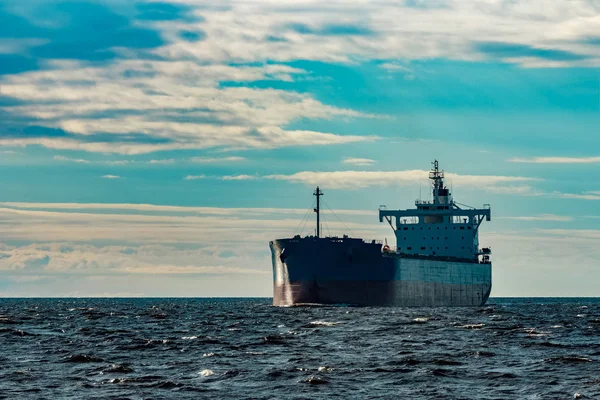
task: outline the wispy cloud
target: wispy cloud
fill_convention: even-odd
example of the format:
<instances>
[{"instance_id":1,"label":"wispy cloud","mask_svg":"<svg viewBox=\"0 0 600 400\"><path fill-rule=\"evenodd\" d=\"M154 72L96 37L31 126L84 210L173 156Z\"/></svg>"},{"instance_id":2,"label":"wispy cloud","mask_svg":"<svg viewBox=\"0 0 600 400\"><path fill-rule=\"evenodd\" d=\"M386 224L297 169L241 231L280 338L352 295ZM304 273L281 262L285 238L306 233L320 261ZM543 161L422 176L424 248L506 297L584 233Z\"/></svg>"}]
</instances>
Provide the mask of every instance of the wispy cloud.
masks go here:
<instances>
[{"instance_id":1,"label":"wispy cloud","mask_svg":"<svg viewBox=\"0 0 600 400\"><path fill-rule=\"evenodd\" d=\"M71 162L88 164L91 162L90 161L85 159L81 159L71 158L60 155L57 155L52 158L57 161Z\"/></svg>"},{"instance_id":2,"label":"wispy cloud","mask_svg":"<svg viewBox=\"0 0 600 400\"><path fill-rule=\"evenodd\" d=\"M238 162L246 160L245 159L245 158L240 156L229 156L225 157L196 157L190 158L190 161L196 163L207 163L205 164L218 163Z\"/></svg>"},{"instance_id":3,"label":"wispy cloud","mask_svg":"<svg viewBox=\"0 0 600 400\"><path fill-rule=\"evenodd\" d=\"M600 230L596 229L538 229L537 231L544 234L556 235L559 236L572 238L591 239L600 239Z\"/></svg>"},{"instance_id":4,"label":"wispy cloud","mask_svg":"<svg viewBox=\"0 0 600 400\"><path fill-rule=\"evenodd\" d=\"M172 164L176 162L176 160L174 159L154 159L147 162L150 164L159 164L163 165Z\"/></svg>"},{"instance_id":5,"label":"wispy cloud","mask_svg":"<svg viewBox=\"0 0 600 400\"><path fill-rule=\"evenodd\" d=\"M188 180L197 180L206 178L206 176L204 175L188 175L183 179Z\"/></svg>"},{"instance_id":6,"label":"wispy cloud","mask_svg":"<svg viewBox=\"0 0 600 400\"><path fill-rule=\"evenodd\" d=\"M370 159L366 158L352 158L350 157L343 160L343 164L347 164L359 166L367 166L371 165L375 163L375 160Z\"/></svg>"},{"instance_id":7,"label":"wispy cloud","mask_svg":"<svg viewBox=\"0 0 600 400\"><path fill-rule=\"evenodd\" d=\"M187 214L192 215L196 214L215 215L250 215L254 216L261 215L267 216L286 215L302 215L306 214L306 209L281 208L268 208L263 207L259 208L219 207L201 207L143 204L121 203L46 203L24 202L2 202L0 206L19 210L35 210L37 209L46 210L117 210L122 211L127 210L138 211L142 211L146 213L168 213ZM337 209L333 211L338 215L370 216L377 212L373 210L351 210Z\"/></svg>"},{"instance_id":8,"label":"wispy cloud","mask_svg":"<svg viewBox=\"0 0 600 400\"><path fill-rule=\"evenodd\" d=\"M402 171L343 171L321 172L304 171L289 175L278 174L265 176L268 179L283 180L298 183L302 183L310 185L321 185L336 189L356 189L375 186L417 185L427 179L429 171L419 170L406 170ZM450 173L446 173L446 177L454 182L453 183L471 187L479 187L488 188L513 183L538 181L540 179L535 178L515 176L485 176L463 175Z\"/></svg>"},{"instance_id":9,"label":"wispy cloud","mask_svg":"<svg viewBox=\"0 0 600 400\"><path fill-rule=\"evenodd\" d=\"M108 175L103 175L102 178L109 179L120 179L121 177L117 175L116 175L106 174Z\"/></svg>"},{"instance_id":10,"label":"wispy cloud","mask_svg":"<svg viewBox=\"0 0 600 400\"><path fill-rule=\"evenodd\" d=\"M595 192L591 192L577 193L571 193L553 192L549 194L550 196L568 199L588 200L595 201L600 201L600 192Z\"/></svg>"},{"instance_id":11,"label":"wispy cloud","mask_svg":"<svg viewBox=\"0 0 600 400\"><path fill-rule=\"evenodd\" d=\"M222 180L229 181L233 181L250 180L254 180L259 178L256 176L241 174L243 175L238 175L224 176L223 175Z\"/></svg>"},{"instance_id":12,"label":"wispy cloud","mask_svg":"<svg viewBox=\"0 0 600 400\"><path fill-rule=\"evenodd\" d=\"M389 63L383 63L379 65L379 67L389 71L401 71L409 73L413 73L412 69L406 66L397 63L393 63L387 62Z\"/></svg>"},{"instance_id":13,"label":"wispy cloud","mask_svg":"<svg viewBox=\"0 0 600 400\"><path fill-rule=\"evenodd\" d=\"M528 163L551 164L577 164L596 163L600 163L600 156L594 156L590 157L543 157L523 158L519 158L515 157L508 160L509 162L518 163Z\"/></svg>"}]
</instances>

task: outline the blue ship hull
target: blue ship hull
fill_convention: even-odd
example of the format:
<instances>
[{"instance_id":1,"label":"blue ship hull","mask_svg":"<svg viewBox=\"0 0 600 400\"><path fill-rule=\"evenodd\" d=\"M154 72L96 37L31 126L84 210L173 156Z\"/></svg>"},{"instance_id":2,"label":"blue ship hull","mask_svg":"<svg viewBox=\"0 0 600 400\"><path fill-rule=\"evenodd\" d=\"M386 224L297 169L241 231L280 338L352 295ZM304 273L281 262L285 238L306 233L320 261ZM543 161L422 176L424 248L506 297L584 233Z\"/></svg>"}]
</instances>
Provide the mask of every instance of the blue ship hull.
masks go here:
<instances>
[{"instance_id":1,"label":"blue ship hull","mask_svg":"<svg viewBox=\"0 0 600 400\"><path fill-rule=\"evenodd\" d=\"M344 304L362 306L481 306L488 300L491 290L491 264L472 260L436 257L420 257L382 253L381 244L350 238L322 238L309 237L273 240L270 244L272 257L274 284L273 305L288 306L303 304Z\"/></svg>"}]
</instances>

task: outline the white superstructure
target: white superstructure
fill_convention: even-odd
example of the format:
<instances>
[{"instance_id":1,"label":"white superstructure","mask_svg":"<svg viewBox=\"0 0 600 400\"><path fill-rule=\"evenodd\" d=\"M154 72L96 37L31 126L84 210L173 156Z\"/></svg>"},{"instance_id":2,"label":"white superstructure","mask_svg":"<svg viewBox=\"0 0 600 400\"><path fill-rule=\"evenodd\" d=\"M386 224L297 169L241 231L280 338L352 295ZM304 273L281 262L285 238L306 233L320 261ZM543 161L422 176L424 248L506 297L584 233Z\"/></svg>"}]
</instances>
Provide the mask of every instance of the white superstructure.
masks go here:
<instances>
[{"instance_id":1,"label":"white superstructure","mask_svg":"<svg viewBox=\"0 0 600 400\"><path fill-rule=\"evenodd\" d=\"M454 201L449 189L444 185L444 172L439 170L439 165L436 159L428 178L432 181L433 191L433 201L416 200L416 209L398 210L379 209L379 215L380 223L385 219L395 232L396 240L396 253L414 256L450 257L460 259L478 260L481 255L481 262L489 262L490 248L479 248L478 230L483 220L490 221L491 217L491 209L489 205L485 205L481 209L462 207Z\"/></svg>"}]
</instances>

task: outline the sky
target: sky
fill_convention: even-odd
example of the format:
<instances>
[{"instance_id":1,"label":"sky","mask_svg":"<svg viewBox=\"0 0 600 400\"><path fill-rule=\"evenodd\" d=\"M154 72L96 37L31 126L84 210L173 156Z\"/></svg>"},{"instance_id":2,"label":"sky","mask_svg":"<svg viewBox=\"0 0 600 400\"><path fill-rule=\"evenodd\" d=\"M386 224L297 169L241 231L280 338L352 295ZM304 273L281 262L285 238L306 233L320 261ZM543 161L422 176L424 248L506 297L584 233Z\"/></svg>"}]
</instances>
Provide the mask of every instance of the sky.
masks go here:
<instances>
[{"instance_id":1,"label":"sky","mask_svg":"<svg viewBox=\"0 0 600 400\"><path fill-rule=\"evenodd\" d=\"M395 241L391 227L378 222L377 207L412 208L416 199L430 197L426 173L437 158L457 202L473 206L492 205L492 219L480 228L480 245L493 248L493 296L599 296L600 261L600 4L597 0L515 1L420 0L322 1L305 0L171 1L1 1L0 10L0 297L126 296L272 296L269 240L314 232L313 191L317 184L325 191L324 233Z\"/></svg>"}]
</instances>

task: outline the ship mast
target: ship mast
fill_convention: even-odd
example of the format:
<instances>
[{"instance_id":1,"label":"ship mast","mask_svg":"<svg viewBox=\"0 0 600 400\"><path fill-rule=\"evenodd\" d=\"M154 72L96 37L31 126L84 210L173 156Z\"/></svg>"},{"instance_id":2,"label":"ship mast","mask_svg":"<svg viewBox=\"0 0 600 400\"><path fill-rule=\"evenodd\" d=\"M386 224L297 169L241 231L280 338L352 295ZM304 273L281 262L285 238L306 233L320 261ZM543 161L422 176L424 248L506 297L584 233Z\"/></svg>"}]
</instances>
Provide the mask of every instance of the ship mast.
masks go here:
<instances>
[{"instance_id":1,"label":"ship mast","mask_svg":"<svg viewBox=\"0 0 600 400\"><path fill-rule=\"evenodd\" d=\"M316 195L316 208L313 210L316 212L317 216L317 224L316 237L319 238L320 236L320 196L324 195L322 191L321 192L318 186L313 194L315 197Z\"/></svg>"},{"instance_id":2,"label":"ship mast","mask_svg":"<svg viewBox=\"0 0 600 400\"><path fill-rule=\"evenodd\" d=\"M433 169L429 172L429 177L433 182L433 204L452 204L452 199L451 194L448 189L444 184L444 171L439 171L439 165L438 160L434 160L433 165Z\"/></svg>"}]
</instances>

